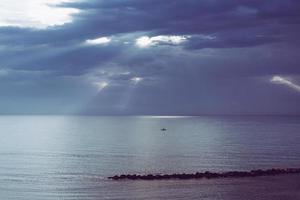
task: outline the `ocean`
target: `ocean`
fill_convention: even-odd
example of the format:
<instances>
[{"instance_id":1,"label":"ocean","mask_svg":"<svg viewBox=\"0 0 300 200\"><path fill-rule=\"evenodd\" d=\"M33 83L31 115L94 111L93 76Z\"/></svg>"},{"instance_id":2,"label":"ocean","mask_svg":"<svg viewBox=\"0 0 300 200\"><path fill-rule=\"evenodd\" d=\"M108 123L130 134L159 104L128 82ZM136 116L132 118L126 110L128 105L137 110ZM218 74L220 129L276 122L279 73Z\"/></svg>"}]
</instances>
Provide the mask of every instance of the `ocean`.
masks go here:
<instances>
[{"instance_id":1,"label":"ocean","mask_svg":"<svg viewBox=\"0 0 300 200\"><path fill-rule=\"evenodd\" d=\"M214 200L255 199L300 199L300 175L283 175L271 177L259 177L253 178L201 180L115 181L106 178L118 174L151 174L191 173L208 171L221 172L239 170L300 167L300 117L294 116L203 116L197 117L139 116L119 117L87 116L9 116L0 116L0 200L51 200L57 199L72 200L121 199L198 199ZM167 131L160 131L165 127Z\"/></svg>"}]
</instances>

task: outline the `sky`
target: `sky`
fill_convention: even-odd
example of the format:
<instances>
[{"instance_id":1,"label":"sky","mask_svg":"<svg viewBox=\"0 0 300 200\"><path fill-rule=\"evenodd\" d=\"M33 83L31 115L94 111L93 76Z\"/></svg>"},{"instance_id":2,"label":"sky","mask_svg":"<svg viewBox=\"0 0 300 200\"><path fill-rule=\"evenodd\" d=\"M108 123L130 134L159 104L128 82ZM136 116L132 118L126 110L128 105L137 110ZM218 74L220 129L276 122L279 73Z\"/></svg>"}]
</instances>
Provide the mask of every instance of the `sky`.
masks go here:
<instances>
[{"instance_id":1,"label":"sky","mask_svg":"<svg viewBox=\"0 0 300 200\"><path fill-rule=\"evenodd\" d=\"M300 115L300 0L294 0L179 0L28 0L24 1L12 0L0 0L0 114L76 114L99 115L279 115Z\"/></svg>"}]
</instances>

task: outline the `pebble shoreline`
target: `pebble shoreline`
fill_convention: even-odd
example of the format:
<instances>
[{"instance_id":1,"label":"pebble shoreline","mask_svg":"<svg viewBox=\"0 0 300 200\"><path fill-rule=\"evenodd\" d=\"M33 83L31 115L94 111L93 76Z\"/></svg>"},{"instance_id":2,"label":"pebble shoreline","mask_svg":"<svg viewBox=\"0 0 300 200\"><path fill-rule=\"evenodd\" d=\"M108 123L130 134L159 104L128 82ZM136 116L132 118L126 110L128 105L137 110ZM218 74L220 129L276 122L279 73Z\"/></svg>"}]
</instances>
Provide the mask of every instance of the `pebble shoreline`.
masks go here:
<instances>
[{"instance_id":1,"label":"pebble shoreline","mask_svg":"<svg viewBox=\"0 0 300 200\"><path fill-rule=\"evenodd\" d=\"M207 171L203 173L185 174L186 173L178 174L151 174L145 175L127 174L117 175L110 177L108 177L108 179L113 180L172 180L176 179L181 180L196 179L200 179L207 178L205 179L227 178L235 178L252 177L267 176L271 176L285 174L293 174L300 173L300 168L275 169L273 168L274 169L260 170L262 169L257 170L245 171L232 171L220 173L216 173Z\"/></svg>"}]
</instances>

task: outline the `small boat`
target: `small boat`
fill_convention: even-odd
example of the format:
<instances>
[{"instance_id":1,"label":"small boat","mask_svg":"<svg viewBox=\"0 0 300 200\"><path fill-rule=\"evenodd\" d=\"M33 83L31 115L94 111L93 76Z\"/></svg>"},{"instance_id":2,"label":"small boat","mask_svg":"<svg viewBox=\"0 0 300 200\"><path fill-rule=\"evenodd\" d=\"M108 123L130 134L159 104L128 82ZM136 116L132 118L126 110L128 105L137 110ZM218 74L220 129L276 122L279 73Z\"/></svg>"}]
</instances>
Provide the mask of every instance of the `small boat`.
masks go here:
<instances>
[{"instance_id":1,"label":"small boat","mask_svg":"<svg viewBox=\"0 0 300 200\"><path fill-rule=\"evenodd\" d=\"M161 131L167 131L167 129L166 128L162 128Z\"/></svg>"}]
</instances>

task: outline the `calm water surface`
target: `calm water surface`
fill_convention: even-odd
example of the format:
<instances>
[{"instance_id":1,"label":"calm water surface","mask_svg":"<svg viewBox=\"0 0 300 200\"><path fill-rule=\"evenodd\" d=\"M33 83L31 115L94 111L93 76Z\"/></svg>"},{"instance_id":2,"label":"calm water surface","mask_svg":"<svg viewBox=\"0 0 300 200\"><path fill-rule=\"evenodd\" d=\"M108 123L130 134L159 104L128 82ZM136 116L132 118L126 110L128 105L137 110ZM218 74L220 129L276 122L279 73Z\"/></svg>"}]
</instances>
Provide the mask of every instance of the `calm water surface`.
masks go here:
<instances>
[{"instance_id":1,"label":"calm water surface","mask_svg":"<svg viewBox=\"0 0 300 200\"><path fill-rule=\"evenodd\" d=\"M194 117L104 117L81 116L0 116L0 199L10 200L67 199L205 199L300 199L300 184L298 175L287 175L283 176L239 179L175 181L125 181L117 182L106 180L107 176L124 173L169 173L182 172L191 173L208 170L215 171L243 170L278 167L300 167L300 117ZM159 130L164 127L168 129L165 133Z\"/></svg>"}]
</instances>

